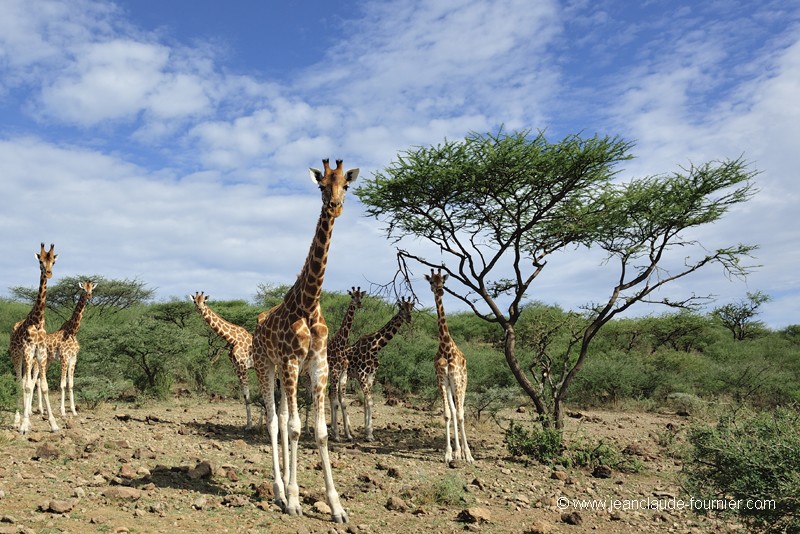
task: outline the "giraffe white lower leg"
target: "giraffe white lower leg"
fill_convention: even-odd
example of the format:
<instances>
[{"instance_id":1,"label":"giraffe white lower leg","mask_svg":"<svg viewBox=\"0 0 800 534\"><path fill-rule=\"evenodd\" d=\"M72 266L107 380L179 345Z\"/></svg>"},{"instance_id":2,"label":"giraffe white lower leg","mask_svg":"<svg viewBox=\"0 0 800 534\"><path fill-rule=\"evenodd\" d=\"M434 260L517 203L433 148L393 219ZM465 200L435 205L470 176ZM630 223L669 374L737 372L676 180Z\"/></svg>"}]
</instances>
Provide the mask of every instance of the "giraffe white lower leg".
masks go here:
<instances>
[{"instance_id":1,"label":"giraffe white lower leg","mask_svg":"<svg viewBox=\"0 0 800 534\"><path fill-rule=\"evenodd\" d=\"M448 393L447 397L450 410L453 427L453 443L454 445L453 458L459 460L463 459L461 445L460 437L458 412L451 385L448 385L447 392Z\"/></svg>"},{"instance_id":2,"label":"giraffe white lower leg","mask_svg":"<svg viewBox=\"0 0 800 534\"><path fill-rule=\"evenodd\" d=\"M65 403L66 392L67 384L67 376L66 369L63 368L66 364L62 363L62 374L60 385L60 401L61 399L60 408L60 412L62 416L66 416Z\"/></svg>"},{"instance_id":3,"label":"giraffe white lower leg","mask_svg":"<svg viewBox=\"0 0 800 534\"><path fill-rule=\"evenodd\" d=\"M54 415L50 404L49 395L49 390L47 380L45 375L41 377L40 385L42 396L44 397L47 413L49 425L52 432L58 432L60 429L58 425Z\"/></svg>"},{"instance_id":4,"label":"giraffe white lower leg","mask_svg":"<svg viewBox=\"0 0 800 534\"><path fill-rule=\"evenodd\" d=\"M297 480L298 447L301 430L301 421L297 407L295 397L295 402L289 401L290 407L290 414L288 423L289 443L290 452L289 457L289 464L290 468L287 480L287 504L284 512L290 515L302 515L302 511L299 500L299 486Z\"/></svg>"},{"instance_id":5,"label":"giraffe white lower leg","mask_svg":"<svg viewBox=\"0 0 800 534\"><path fill-rule=\"evenodd\" d=\"M452 416L446 388L443 384L440 387L443 399L443 414L446 431L445 454L445 463L450 462L453 458L453 453L451 445L451 425L450 423Z\"/></svg>"},{"instance_id":6,"label":"giraffe white lower leg","mask_svg":"<svg viewBox=\"0 0 800 534\"><path fill-rule=\"evenodd\" d=\"M265 404L265 410L267 421L267 426L270 437L273 465L273 490L274 502L283 509L286 504L285 492L280 463L280 451L278 446L279 428L279 423L275 407L274 389L275 383L275 372L273 367L267 374L266 379L262 380L260 385L263 400Z\"/></svg>"},{"instance_id":7,"label":"giraffe white lower leg","mask_svg":"<svg viewBox=\"0 0 800 534\"><path fill-rule=\"evenodd\" d=\"M463 459L469 463L473 463L474 459L472 455L467 441L465 423L463 404L459 409L458 417L461 428L462 445L463 455Z\"/></svg>"},{"instance_id":8,"label":"giraffe white lower leg","mask_svg":"<svg viewBox=\"0 0 800 534\"><path fill-rule=\"evenodd\" d=\"M364 421L365 441L374 441L372 419L373 401L371 393L371 384L367 384L364 388Z\"/></svg>"},{"instance_id":9,"label":"giraffe white lower leg","mask_svg":"<svg viewBox=\"0 0 800 534\"><path fill-rule=\"evenodd\" d=\"M246 415L246 421L245 430L251 430L254 428L253 425L251 407L250 393L249 386L246 381L241 382L241 391L245 401Z\"/></svg>"},{"instance_id":10,"label":"giraffe white lower leg","mask_svg":"<svg viewBox=\"0 0 800 534\"><path fill-rule=\"evenodd\" d=\"M340 407L342 414L342 419L344 435L347 440L354 440L346 407L346 391L348 375L345 373L341 375L339 385L338 398Z\"/></svg>"},{"instance_id":11,"label":"giraffe white lower leg","mask_svg":"<svg viewBox=\"0 0 800 534\"><path fill-rule=\"evenodd\" d=\"M338 395L338 389L332 380L329 392L329 398L331 417L331 422L330 426L332 439L337 442L339 441L338 420L338 410L339 406Z\"/></svg>"}]
</instances>

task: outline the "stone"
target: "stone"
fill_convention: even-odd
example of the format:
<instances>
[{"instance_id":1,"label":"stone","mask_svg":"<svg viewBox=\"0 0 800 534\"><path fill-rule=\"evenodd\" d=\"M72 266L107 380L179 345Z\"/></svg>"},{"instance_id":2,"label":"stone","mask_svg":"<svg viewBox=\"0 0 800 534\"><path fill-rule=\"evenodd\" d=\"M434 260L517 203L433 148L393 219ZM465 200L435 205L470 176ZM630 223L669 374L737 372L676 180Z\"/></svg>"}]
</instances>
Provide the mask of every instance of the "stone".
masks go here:
<instances>
[{"instance_id":1,"label":"stone","mask_svg":"<svg viewBox=\"0 0 800 534\"><path fill-rule=\"evenodd\" d=\"M551 474L551 479L559 480L561 481L565 481L569 479L569 475L566 471L560 470L554 470Z\"/></svg>"},{"instance_id":2,"label":"stone","mask_svg":"<svg viewBox=\"0 0 800 534\"><path fill-rule=\"evenodd\" d=\"M189 478L193 480L198 480L202 478L210 478L213 472L213 468L210 462L206 461L201 461L193 468L189 469L188 474Z\"/></svg>"},{"instance_id":3,"label":"stone","mask_svg":"<svg viewBox=\"0 0 800 534\"><path fill-rule=\"evenodd\" d=\"M74 507L76 503L74 499L58 500L53 500L49 501L46 511L54 513L62 514L70 512Z\"/></svg>"},{"instance_id":4,"label":"stone","mask_svg":"<svg viewBox=\"0 0 800 534\"><path fill-rule=\"evenodd\" d=\"M609 466L603 465L598 465L593 469L592 473L592 477L604 479L611 478L612 474L612 470Z\"/></svg>"},{"instance_id":5,"label":"stone","mask_svg":"<svg viewBox=\"0 0 800 534\"><path fill-rule=\"evenodd\" d=\"M385 509L392 511L405 512L408 508L407 504L399 497L391 496L387 501L385 505Z\"/></svg>"},{"instance_id":6,"label":"stone","mask_svg":"<svg viewBox=\"0 0 800 534\"><path fill-rule=\"evenodd\" d=\"M573 511L574 512L562 513L561 516L561 521L567 524L577 526L582 525L583 519L579 512Z\"/></svg>"},{"instance_id":7,"label":"stone","mask_svg":"<svg viewBox=\"0 0 800 534\"><path fill-rule=\"evenodd\" d=\"M122 464L118 473L118 476L124 479L128 479L129 480L135 478L136 474L133 468L130 464L124 463L126 464Z\"/></svg>"},{"instance_id":8,"label":"stone","mask_svg":"<svg viewBox=\"0 0 800 534\"><path fill-rule=\"evenodd\" d=\"M134 501L141 498L141 490L127 486L112 486L103 491L103 495L108 498L112 499L129 500Z\"/></svg>"},{"instance_id":9,"label":"stone","mask_svg":"<svg viewBox=\"0 0 800 534\"><path fill-rule=\"evenodd\" d=\"M477 507L472 507L463 510L458 514L457 519L463 522L470 523L487 523L491 522L491 513L487 508Z\"/></svg>"},{"instance_id":10,"label":"stone","mask_svg":"<svg viewBox=\"0 0 800 534\"><path fill-rule=\"evenodd\" d=\"M313 509L318 512L323 514L330 515L331 513L331 509L328 504L322 501L317 501L313 503Z\"/></svg>"},{"instance_id":11,"label":"stone","mask_svg":"<svg viewBox=\"0 0 800 534\"><path fill-rule=\"evenodd\" d=\"M40 460L45 459L54 459L60 457L60 452L52 443L46 442L38 446L32 459Z\"/></svg>"},{"instance_id":12,"label":"stone","mask_svg":"<svg viewBox=\"0 0 800 534\"><path fill-rule=\"evenodd\" d=\"M541 520L537 520L530 525L529 529L525 531L525 534L549 534L553 531L552 526L548 523Z\"/></svg>"}]
</instances>

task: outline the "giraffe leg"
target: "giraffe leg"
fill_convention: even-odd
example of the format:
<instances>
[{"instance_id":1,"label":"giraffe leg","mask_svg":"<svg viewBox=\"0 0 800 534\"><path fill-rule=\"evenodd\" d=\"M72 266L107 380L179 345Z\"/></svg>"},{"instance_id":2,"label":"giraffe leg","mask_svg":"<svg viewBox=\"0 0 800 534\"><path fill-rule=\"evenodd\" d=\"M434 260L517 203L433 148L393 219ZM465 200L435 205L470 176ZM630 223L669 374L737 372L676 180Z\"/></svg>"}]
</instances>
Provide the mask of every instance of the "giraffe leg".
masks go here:
<instances>
[{"instance_id":1,"label":"giraffe leg","mask_svg":"<svg viewBox=\"0 0 800 534\"><path fill-rule=\"evenodd\" d=\"M23 403L22 416L19 428L20 434L24 435L28 433L30 429L30 419L34 385L38 377L38 367L36 367L34 349L31 345L24 348L24 368L21 381L23 394Z\"/></svg>"},{"instance_id":2,"label":"giraffe leg","mask_svg":"<svg viewBox=\"0 0 800 534\"><path fill-rule=\"evenodd\" d=\"M340 501L339 495L335 488L329 454L327 428L325 424L325 389L327 381L327 358L324 352L325 345L323 342L322 349L322 356L317 358L315 363L312 359L312 364L309 370L312 386L312 400L316 420L315 427L315 437L323 470L326 492L326 499L331 511L332 521L336 523L347 523L349 518Z\"/></svg>"},{"instance_id":3,"label":"giraffe leg","mask_svg":"<svg viewBox=\"0 0 800 534\"><path fill-rule=\"evenodd\" d=\"M451 419L453 427L453 443L454 445L453 458L459 460L463 459L462 454L459 425L459 419L456 400L455 399L455 395L453 389L453 381L448 379L447 394L447 399L450 407Z\"/></svg>"},{"instance_id":4,"label":"giraffe leg","mask_svg":"<svg viewBox=\"0 0 800 534\"><path fill-rule=\"evenodd\" d=\"M450 408L450 404L448 398L447 386L445 385L446 378L441 380L439 385L443 400L443 414L446 431L445 456L445 462L448 463L453 459L453 453L451 445L451 420L452 416Z\"/></svg>"},{"instance_id":5,"label":"giraffe leg","mask_svg":"<svg viewBox=\"0 0 800 534\"><path fill-rule=\"evenodd\" d=\"M246 368L243 373L241 373L239 377L240 383L240 389L245 402L246 414L246 421L245 430L248 431L254 429L252 420L251 407L250 392Z\"/></svg>"},{"instance_id":6,"label":"giraffe leg","mask_svg":"<svg viewBox=\"0 0 800 534\"><path fill-rule=\"evenodd\" d=\"M61 363L61 370L60 393L61 394L60 401L60 412L62 417L66 416L65 405L66 390L67 386L69 370L69 361L62 358Z\"/></svg>"},{"instance_id":7,"label":"giraffe leg","mask_svg":"<svg viewBox=\"0 0 800 534\"><path fill-rule=\"evenodd\" d=\"M274 395L275 385L275 367L271 365L268 368L266 377L259 376L260 387L265 407L267 421L267 425L270 437L273 463L273 488L274 502L279 505L283 510L286 504L285 494L280 462L280 452L278 446L279 423L275 407L275 399Z\"/></svg>"},{"instance_id":8,"label":"giraffe leg","mask_svg":"<svg viewBox=\"0 0 800 534\"><path fill-rule=\"evenodd\" d=\"M329 398L331 417L331 436L334 442L339 442L338 421L339 395L339 375L332 372L330 378Z\"/></svg>"},{"instance_id":9,"label":"giraffe leg","mask_svg":"<svg viewBox=\"0 0 800 534\"><path fill-rule=\"evenodd\" d=\"M365 423L364 421L365 440L369 442L374 441L372 420L373 400L371 390L374 379L374 375L367 376L362 385L362 389L364 396L364 415Z\"/></svg>"},{"instance_id":10,"label":"giraffe leg","mask_svg":"<svg viewBox=\"0 0 800 534\"><path fill-rule=\"evenodd\" d=\"M286 479L286 492L287 502L283 512L292 516L302 516L302 511L299 500L299 486L297 480L297 467L299 438L301 433L301 419L299 413L297 399L297 390L299 375L299 367L291 361L283 371L283 394L281 404L281 417L288 411L287 433L288 437L288 460L285 473L288 467L288 475Z\"/></svg>"},{"instance_id":11,"label":"giraffe leg","mask_svg":"<svg viewBox=\"0 0 800 534\"><path fill-rule=\"evenodd\" d=\"M74 399L73 384L74 386L74 373L76 365L77 359L77 355L75 355L70 358L68 377L69 398L70 402L70 409L73 416L77 416ZM62 416L64 412L63 405L63 399L62 402Z\"/></svg>"},{"instance_id":12,"label":"giraffe leg","mask_svg":"<svg viewBox=\"0 0 800 534\"><path fill-rule=\"evenodd\" d=\"M349 420L349 416L347 412L346 403L346 392L348 377L348 372L346 369L340 376L339 380L338 395L338 400L342 413L342 417L344 433L346 439L352 441L354 438Z\"/></svg>"},{"instance_id":13,"label":"giraffe leg","mask_svg":"<svg viewBox=\"0 0 800 534\"><path fill-rule=\"evenodd\" d=\"M24 380L22 369L23 369L24 357L19 358L19 363L15 362L15 372L17 380L17 386L20 390L17 395L18 397L17 406L14 419L13 428L19 430L21 423L20 405L19 407L20 399L22 402L22 411L24 414L24 395L23 378Z\"/></svg>"},{"instance_id":14,"label":"giraffe leg","mask_svg":"<svg viewBox=\"0 0 800 534\"><path fill-rule=\"evenodd\" d=\"M50 404L49 393L49 389L46 374L42 373L41 375L40 384L41 391L45 401L48 419L50 426L51 432L58 432L60 429L57 423ZM39 367L44 370L47 366L44 362L47 358L47 352L40 349L37 352L37 356L39 363Z\"/></svg>"},{"instance_id":15,"label":"giraffe leg","mask_svg":"<svg viewBox=\"0 0 800 534\"><path fill-rule=\"evenodd\" d=\"M464 388L457 388L456 404L457 408L457 417L456 417L461 428L462 447L463 459L467 462L472 464L474 461L467 441L466 432L464 410L465 390L465 386Z\"/></svg>"}]
</instances>

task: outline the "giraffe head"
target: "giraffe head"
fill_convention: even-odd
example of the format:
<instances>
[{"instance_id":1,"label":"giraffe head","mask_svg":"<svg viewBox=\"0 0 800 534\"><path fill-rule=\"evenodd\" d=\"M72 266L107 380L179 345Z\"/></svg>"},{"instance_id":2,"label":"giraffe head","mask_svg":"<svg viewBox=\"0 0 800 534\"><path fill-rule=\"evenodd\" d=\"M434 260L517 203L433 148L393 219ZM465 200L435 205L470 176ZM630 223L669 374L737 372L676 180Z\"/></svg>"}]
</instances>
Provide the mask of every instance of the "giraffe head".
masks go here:
<instances>
[{"instance_id":1,"label":"giraffe head","mask_svg":"<svg viewBox=\"0 0 800 534\"><path fill-rule=\"evenodd\" d=\"M82 283L79 283L79 286L86 296L87 300L91 300L93 291L97 286L97 284L90 280L87 280Z\"/></svg>"},{"instance_id":2,"label":"giraffe head","mask_svg":"<svg viewBox=\"0 0 800 534\"><path fill-rule=\"evenodd\" d=\"M431 289L435 295L439 297L443 296L444 290L444 283L448 277L447 273L443 274L440 267L436 272L431 268L431 276L425 275L426 280L430 282Z\"/></svg>"},{"instance_id":3,"label":"giraffe head","mask_svg":"<svg viewBox=\"0 0 800 534\"><path fill-rule=\"evenodd\" d=\"M189 295L190 298L194 303L197 309L200 310L205 307L205 305L209 297L203 294L205 292L196 292L194 296Z\"/></svg>"},{"instance_id":4,"label":"giraffe head","mask_svg":"<svg viewBox=\"0 0 800 534\"><path fill-rule=\"evenodd\" d=\"M52 268L56 261L58 255L54 253L54 245L51 243L49 251L46 251L44 243L41 243L41 248L40 253L36 253L36 256L39 262L41 273L48 279L52 277Z\"/></svg>"},{"instance_id":5,"label":"giraffe head","mask_svg":"<svg viewBox=\"0 0 800 534\"><path fill-rule=\"evenodd\" d=\"M404 322L409 322L411 318L411 312L413 308L413 302L411 298L406 298L402 297L397 303L400 309L398 314L403 321Z\"/></svg>"},{"instance_id":6,"label":"giraffe head","mask_svg":"<svg viewBox=\"0 0 800 534\"><path fill-rule=\"evenodd\" d=\"M335 218L339 216L342 212L345 193L351 183L355 181L359 173L359 168L350 169L344 173L341 160L336 160L336 168L330 168L328 159L323 159L324 171L314 168L310 168L310 175L312 179L318 186L322 193L323 206L331 217Z\"/></svg>"},{"instance_id":7,"label":"giraffe head","mask_svg":"<svg viewBox=\"0 0 800 534\"><path fill-rule=\"evenodd\" d=\"M362 307L362 298L367 294L361 291L359 286L358 288L354 287L347 293L351 298L354 305L358 309Z\"/></svg>"}]
</instances>

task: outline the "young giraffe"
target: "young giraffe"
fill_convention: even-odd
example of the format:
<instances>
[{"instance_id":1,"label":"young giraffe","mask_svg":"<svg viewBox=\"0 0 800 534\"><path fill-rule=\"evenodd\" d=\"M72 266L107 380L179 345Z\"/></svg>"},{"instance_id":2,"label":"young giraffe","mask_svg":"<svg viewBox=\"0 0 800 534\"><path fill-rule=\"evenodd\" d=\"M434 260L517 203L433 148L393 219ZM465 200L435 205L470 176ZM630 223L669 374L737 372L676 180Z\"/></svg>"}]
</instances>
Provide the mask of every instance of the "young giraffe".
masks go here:
<instances>
[{"instance_id":1,"label":"young giraffe","mask_svg":"<svg viewBox=\"0 0 800 534\"><path fill-rule=\"evenodd\" d=\"M462 459L470 463L474 461L467 442L464 420L464 411L463 407L467 384L467 370L465 357L456 345L449 332L446 321L442 300L444 283L449 278L447 274L442 274L441 269L436 272L431 268L431 275L424 278L429 281L434 296L438 319L439 345L435 361L435 366L437 381L444 403L444 415L446 430L446 441L445 462L449 462L454 459ZM455 447L451 448L451 421L453 429L453 440ZM461 441L459 441L459 425L460 429Z\"/></svg>"},{"instance_id":2,"label":"young giraffe","mask_svg":"<svg viewBox=\"0 0 800 534\"><path fill-rule=\"evenodd\" d=\"M331 434L334 441L339 441L338 424L338 410L341 406L343 419L347 421L346 410L343 397L347 379L347 369L348 363L345 353L347 347L355 313L362 306L361 299L365 294L358 288L353 287L348 293L351 297L351 301L346 311L341 327L328 343L327 354L329 369L329 396L331 415ZM352 439L347 428L345 429L347 439Z\"/></svg>"},{"instance_id":3,"label":"young giraffe","mask_svg":"<svg viewBox=\"0 0 800 534\"><path fill-rule=\"evenodd\" d=\"M398 332L401 325L410 320L413 303L410 299L402 299L398 302L399 310L382 328L375 332L361 337L345 351L345 360L347 364L338 380L343 396L348 376L348 371L353 369L364 395L364 428L366 441L373 441L372 411L373 403L371 391L379 363L377 358L378 354ZM344 403L342 398L342 411L344 431L347 438L352 439L349 421Z\"/></svg>"},{"instance_id":4,"label":"young giraffe","mask_svg":"<svg viewBox=\"0 0 800 534\"><path fill-rule=\"evenodd\" d=\"M322 207L311 246L305 263L294 285L289 289L282 302L259 317L254 336L254 362L266 408L273 455L274 482L273 489L276 501L288 515L302 515L297 474L298 443L301 427L297 401L297 388L300 371L307 371L311 381L315 421L315 436L323 470L327 502L331 510L332 520L337 523L348 522L348 516L341 504L334 484L328 450L328 439L325 415L325 390L328 378L327 345L328 330L319 304L331 237L335 219L342 213L345 191L358 176L359 168L343 171L342 160L337 160L335 169L329 167L329 161L324 159L324 172L310 167L311 176L322 192ZM276 371L281 384L280 415L276 417L274 394ZM278 431L281 435L282 456L284 471L282 477L278 445Z\"/></svg>"},{"instance_id":5,"label":"young giraffe","mask_svg":"<svg viewBox=\"0 0 800 534\"><path fill-rule=\"evenodd\" d=\"M58 358L61 365L61 380L60 384L61 398L60 412L62 416L66 416L65 404L66 388L69 388L70 407L72 415L77 415L74 402L73 387L74 372L80 347L76 336L79 331L81 322L86 305L91 298L93 289L98 286L91 281L85 281L80 285L81 293L71 318L63 323L59 330L48 334L45 341L48 356L44 364L40 369L38 396L39 411L42 412L42 398L43 392L42 381L46 375L48 363Z\"/></svg>"},{"instance_id":6,"label":"young giraffe","mask_svg":"<svg viewBox=\"0 0 800 534\"><path fill-rule=\"evenodd\" d=\"M39 367L45 364L47 357L45 341L46 337L44 311L46 299L46 291L47 279L52 278L52 268L57 258L53 243L47 252L42 242L40 253L36 254L40 268L40 279L37 299L31 311L25 319L16 323L12 330L9 350L17 378L22 387L22 416L21 421L19 410L15 415L14 425L23 435L29 432L34 386L37 380ZM49 403L47 380L44 376L40 385L44 394L47 406L48 420L52 431L56 433L59 429Z\"/></svg>"},{"instance_id":7,"label":"young giraffe","mask_svg":"<svg viewBox=\"0 0 800 534\"><path fill-rule=\"evenodd\" d=\"M229 348L229 356L240 383L240 389L245 400L246 412L246 423L245 430L253 429L249 384L247 370L253 368L253 357L252 353L253 341L253 335L243 327L232 323L224 319L208 307L206 303L209 298L202 292L196 292L194 296L190 296L194 303L197 310L205 321L215 333L227 341Z\"/></svg>"}]
</instances>

